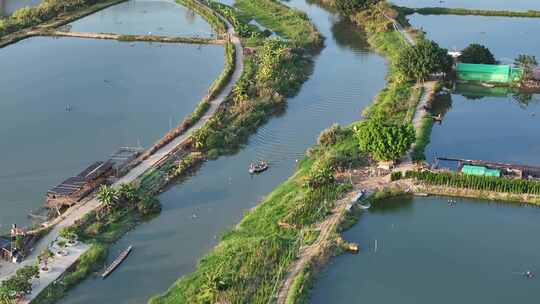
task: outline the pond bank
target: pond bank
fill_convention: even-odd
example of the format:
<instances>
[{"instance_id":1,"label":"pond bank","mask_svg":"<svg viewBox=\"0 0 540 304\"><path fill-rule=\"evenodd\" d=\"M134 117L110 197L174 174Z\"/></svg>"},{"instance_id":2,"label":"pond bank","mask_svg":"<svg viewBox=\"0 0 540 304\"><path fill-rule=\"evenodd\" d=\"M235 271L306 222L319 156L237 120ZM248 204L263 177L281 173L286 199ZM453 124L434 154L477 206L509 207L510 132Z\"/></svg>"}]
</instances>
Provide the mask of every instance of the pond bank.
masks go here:
<instances>
[{"instance_id":1,"label":"pond bank","mask_svg":"<svg viewBox=\"0 0 540 304\"><path fill-rule=\"evenodd\" d=\"M226 52L226 63L224 71L209 90L209 94L202 102L205 106L199 108L189 117L189 121L182 130L181 134L175 134L175 138L170 138L144 159L139 161L130 171L113 184L112 188L119 188L123 185L136 182L143 174L169 157L174 156L175 151L190 137L192 132L206 123L213 115L232 90L233 86L243 72L243 50L239 39L236 35L233 28L229 27L228 35L233 51ZM27 258L26 262L32 263L35 255L39 253L38 248L44 248L53 240L57 238L63 229L70 227L79 222L86 222L89 214L101 208L102 204L95 196L69 209L61 216L48 224L44 225L43 229L53 228L39 243L34 250L33 255ZM82 267L89 268L81 272L79 264L74 267L67 266L64 270L70 269L70 273L81 273L75 281L71 280L69 284L65 284L66 288L71 287L91 272L89 270L99 265L88 265L89 261L95 263L99 262L86 257ZM120 220L128 222L114 223L117 227L114 232L115 238L119 237L133 226L138 219L137 214L129 214ZM41 303L49 303L53 302L63 295L63 291L59 291L53 287L37 300ZM88 250L82 250L75 255L70 256L70 259L84 256ZM15 271L17 267L9 273L2 273L2 280L6 279ZM29 301L38 294L31 294ZM103 254L98 254L96 258L103 258ZM38 291L45 287L41 285ZM228 59L227 54L232 57ZM45 284L51 282L41 282Z\"/></svg>"},{"instance_id":2,"label":"pond bank","mask_svg":"<svg viewBox=\"0 0 540 304\"><path fill-rule=\"evenodd\" d=\"M77 10L55 16L50 20L30 25L11 33L9 33L0 37L0 48L4 47L24 39L37 35L40 31L53 29L62 26L71 22L87 16L104 9L129 0L104 0L103 2L99 2L89 7L83 7Z\"/></svg>"},{"instance_id":3,"label":"pond bank","mask_svg":"<svg viewBox=\"0 0 540 304\"><path fill-rule=\"evenodd\" d=\"M167 36L145 35L124 35L108 33L96 33L65 31L54 30L52 31L42 31L29 34L35 36L69 37L73 37L91 39L103 39L107 40L130 41L160 42L163 43L177 43L200 44L212 44L221 45L225 44L228 40L220 39L190 37L173 37Z\"/></svg>"}]
</instances>

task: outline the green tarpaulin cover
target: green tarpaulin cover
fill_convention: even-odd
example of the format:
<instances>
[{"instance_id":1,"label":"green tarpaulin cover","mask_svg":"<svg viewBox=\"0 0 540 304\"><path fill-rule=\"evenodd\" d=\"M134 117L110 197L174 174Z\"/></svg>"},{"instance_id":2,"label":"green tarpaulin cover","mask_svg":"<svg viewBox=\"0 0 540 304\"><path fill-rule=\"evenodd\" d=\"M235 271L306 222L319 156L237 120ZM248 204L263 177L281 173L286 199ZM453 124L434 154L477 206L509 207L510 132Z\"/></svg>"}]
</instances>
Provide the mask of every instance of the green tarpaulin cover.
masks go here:
<instances>
[{"instance_id":1,"label":"green tarpaulin cover","mask_svg":"<svg viewBox=\"0 0 540 304\"><path fill-rule=\"evenodd\" d=\"M462 168L461 172L465 174L471 175L484 176L500 177L500 170L494 169L490 169L482 166L464 165Z\"/></svg>"}]
</instances>

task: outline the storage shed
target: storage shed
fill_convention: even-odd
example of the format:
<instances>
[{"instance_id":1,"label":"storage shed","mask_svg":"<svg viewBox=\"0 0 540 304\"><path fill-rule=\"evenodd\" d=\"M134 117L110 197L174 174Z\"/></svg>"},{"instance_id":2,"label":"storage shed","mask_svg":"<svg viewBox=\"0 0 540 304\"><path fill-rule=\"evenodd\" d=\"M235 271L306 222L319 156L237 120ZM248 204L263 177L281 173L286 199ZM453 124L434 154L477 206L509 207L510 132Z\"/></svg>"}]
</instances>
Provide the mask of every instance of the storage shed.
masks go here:
<instances>
[{"instance_id":1,"label":"storage shed","mask_svg":"<svg viewBox=\"0 0 540 304\"><path fill-rule=\"evenodd\" d=\"M461 170L462 173L468 175L483 176L498 177L502 176L500 170L496 169L490 169L482 166L464 165Z\"/></svg>"},{"instance_id":2,"label":"storage shed","mask_svg":"<svg viewBox=\"0 0 540 304\"><path fill-rule=\"evenodd\" d=\"M518 68L514 68L509 65L499 65L477 64L458 63L456 67L457 79L464 81L474 81L490 83L508 83L520 80L524 71Z\"/></svg>"}]
</instances>

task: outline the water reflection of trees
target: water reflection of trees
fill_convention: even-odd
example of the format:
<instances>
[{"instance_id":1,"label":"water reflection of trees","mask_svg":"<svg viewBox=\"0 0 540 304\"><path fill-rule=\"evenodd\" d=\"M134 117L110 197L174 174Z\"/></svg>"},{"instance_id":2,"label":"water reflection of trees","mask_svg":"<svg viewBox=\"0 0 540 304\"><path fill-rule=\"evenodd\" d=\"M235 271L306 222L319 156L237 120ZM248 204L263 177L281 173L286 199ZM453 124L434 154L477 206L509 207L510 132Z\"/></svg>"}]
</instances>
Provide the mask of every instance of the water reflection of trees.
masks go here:
<instances>
[{"instance_id":1,"label":"water reflection of trees","mask_svg":"<svg viewBox=\"0 0 540 304\"><path fill-rule=\"evenodd\" d=\"M443 118L445 116L448 111L452 108L452 95L450 94L442 94L444 95L437 96L432 103L431 107L431 111L432 115L437 116L440 114Z\"/></svg>"},{"instance_id":2,"label":"water reflection of trees","mask_svg":"<svg viewBox=\"0 0 540 304\"><path fill-rule=\"evenodd\" d=\"M402 211L411 210L413 206L413 197L410 195L404 195L402 196L394 197L386 199L380 200L372 204L372 206L369 210L370 213L376 213L380 214L397 212L398 211Z\"/></svg>"},{"instance_id":3,"label":"water reflection of trees","mask_svg":"<svg viewBox=\"0 0 540 304\"><path fill-rule=\"evenodd\" d=\"M520 108L524 109L531 105L531 104L539 102L538 101L538 95L535 95L531 93L525 92L521 92L517 91L519 92L514 92L511 96L512 100L516 102L520 107Z\"/></svg>"},{"instance_id":4,"label":"water reflection of trees","mask_svg":"<svg viewBox=\"0 0 540 304\"><path fill-rule=\"evenodd\" d=\"M341 47L350 49L359 52L366 52L369 50L369 46L365 32L346 18L339 18L331 25L331 31L334 39L337 45Z\"/></svg>"}]
</instances>

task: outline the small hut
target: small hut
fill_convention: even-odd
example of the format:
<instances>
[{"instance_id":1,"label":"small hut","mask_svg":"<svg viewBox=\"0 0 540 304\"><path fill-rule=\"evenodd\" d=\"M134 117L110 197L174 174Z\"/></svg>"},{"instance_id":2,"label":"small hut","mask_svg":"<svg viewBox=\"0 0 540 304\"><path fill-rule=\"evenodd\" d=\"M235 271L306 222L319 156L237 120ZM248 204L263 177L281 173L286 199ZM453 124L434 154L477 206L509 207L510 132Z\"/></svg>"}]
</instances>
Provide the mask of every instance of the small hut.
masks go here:
<instances>
[{"instance_id":1,"label":"small hut","mask_svg":"<svg viewBox=\"0 0 540 304\"><path fill-rule=\"evenodd\" d=\"M45 206L48 208L56 208L58 209L63 206L70 206L74 204L99 186L107 181L107 177L113 173L113 164L110 160L106 162L95 162L76 176L71 177L67 179L47 192L46 202Z\"/></svg>"}]
</instances>

